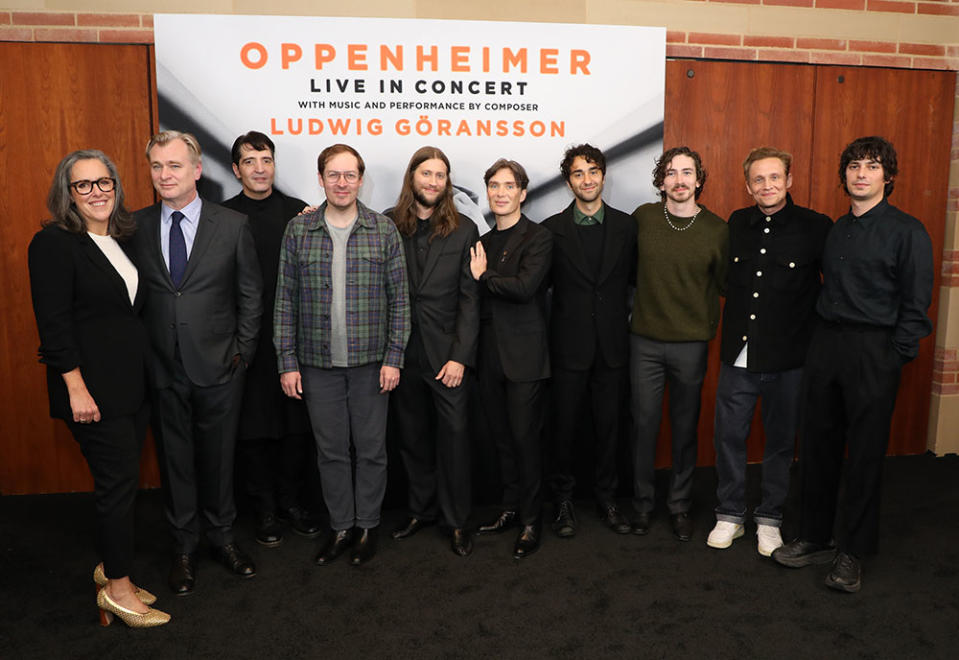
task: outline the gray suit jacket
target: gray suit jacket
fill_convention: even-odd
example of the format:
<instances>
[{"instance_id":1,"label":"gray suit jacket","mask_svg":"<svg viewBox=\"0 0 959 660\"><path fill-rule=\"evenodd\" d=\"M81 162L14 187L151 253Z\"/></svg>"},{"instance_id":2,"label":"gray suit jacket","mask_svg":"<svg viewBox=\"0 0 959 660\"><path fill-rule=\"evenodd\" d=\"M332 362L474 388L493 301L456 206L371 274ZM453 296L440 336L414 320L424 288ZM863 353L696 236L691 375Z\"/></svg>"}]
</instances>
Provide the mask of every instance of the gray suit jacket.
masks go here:
<instances>
[{"instance_id":1,"label":"gray suit jacket","mask_svg":"<svg viewBox=\"0 0 959 660\"><path fill-rule=\"evenodd\" d=\"M160 203L143 209L135 213L138 228L135 238L141 280L149 289L144 314L151 345L150 377L154 387L166 387L172 380L171 366L178 346L180 360L191 382L201 387L223 384L231 380L235 371L234 356L239 355L247 365L253 358L262 315L261 276L252 235L246 216L202 199L201 216L183 280L178 291L173 285L160 248Z\"/></svg>"}]
</instances>

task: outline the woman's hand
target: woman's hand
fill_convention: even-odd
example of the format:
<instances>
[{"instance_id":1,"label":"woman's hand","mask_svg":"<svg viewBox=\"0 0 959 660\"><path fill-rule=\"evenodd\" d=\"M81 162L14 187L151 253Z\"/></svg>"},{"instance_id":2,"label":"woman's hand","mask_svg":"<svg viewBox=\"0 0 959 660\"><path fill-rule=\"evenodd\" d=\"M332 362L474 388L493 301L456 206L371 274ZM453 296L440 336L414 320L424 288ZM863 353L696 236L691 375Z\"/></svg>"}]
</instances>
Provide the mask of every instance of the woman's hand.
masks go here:
<instances>
[{"instance_id":1,"label":"woman's hand","mask_svg":"<svg viewBox=\"0 0 959 660\"><path fill-rule=\"evenodd\" d=\"M89 392L82 377L79 367L78 367L62 375L68 390L69 399L74 422L83 423L99 422L102 418L98 406Z\"/></svg>"}]
</instances>

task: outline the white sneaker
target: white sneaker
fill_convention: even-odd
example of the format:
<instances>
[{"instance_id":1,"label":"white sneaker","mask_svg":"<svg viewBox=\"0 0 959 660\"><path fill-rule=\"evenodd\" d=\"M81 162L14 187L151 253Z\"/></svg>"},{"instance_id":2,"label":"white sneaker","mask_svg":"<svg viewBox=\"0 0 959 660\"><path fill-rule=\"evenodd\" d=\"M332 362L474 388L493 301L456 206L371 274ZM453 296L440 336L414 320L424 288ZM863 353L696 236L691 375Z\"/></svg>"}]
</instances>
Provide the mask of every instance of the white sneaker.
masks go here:
<instances>
[{"instance_id":1,"label":"white sneaker","mask_svg":"<svg viewBox=\"0 0 959 660\"><path fill-rule=\"evenodd\" d=\"M783 545L780 529L779 527L759 524L757 530L758 551L760 555L767 557L771 556L772 552Z\"/></svg>"},{"instance_id":2,"label":"white sneaker","mask_svg":"<svg viewBox=\"0 0 959 660\"><path fill-rule=\"evenodd\" d=\"M744 528L742 524L725 521L717 521L716 525L710 533L707 539L707 545L712 548L721 549L729 548L734 540L744 535Z\"/></svg>"}]
</instances>

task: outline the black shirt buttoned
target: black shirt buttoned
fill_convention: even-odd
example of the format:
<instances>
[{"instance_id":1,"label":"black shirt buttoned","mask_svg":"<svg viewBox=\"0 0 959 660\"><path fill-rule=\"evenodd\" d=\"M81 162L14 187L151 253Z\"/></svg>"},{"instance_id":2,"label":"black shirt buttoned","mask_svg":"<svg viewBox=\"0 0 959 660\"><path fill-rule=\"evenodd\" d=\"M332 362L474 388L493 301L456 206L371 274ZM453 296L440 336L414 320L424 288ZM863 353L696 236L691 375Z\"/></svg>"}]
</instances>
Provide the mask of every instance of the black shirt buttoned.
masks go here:
<instances>
[{"instance_id":1,"label":"black shirt buttoned","mask_svg":"<svg viewBox=\"0 0 959 660\"><path fill-rule=\"evenodd\" d=\"M838 220L826 243L823 259L824 285L816 309L826 322L867 325L894 329L893 344L905 361L917 356L919 340L931 333L932 324L926 313L931 302L933 280L933 263L931 241L923 225L915 218L893 206L885 199L858 218L849 213Z\"/></svg>"},{"instance_id":2,"label":"black shirt buttoned","mask_svg":"<svg viewBox=\"0 0 959 660\"><path fill-rule=\"evenodd\" d=\"M832 224L827 216L794 204L788 194L786 207L771 215L766 215L756 206L738 210L729 219L729 265L721 345L721 360L728 364L734 364L744 344L748 343L747 369L754 372L777 372L802 366L815 321L815 307L820 288L820 270L824 245Z\"/></svg>"}]
</instances>

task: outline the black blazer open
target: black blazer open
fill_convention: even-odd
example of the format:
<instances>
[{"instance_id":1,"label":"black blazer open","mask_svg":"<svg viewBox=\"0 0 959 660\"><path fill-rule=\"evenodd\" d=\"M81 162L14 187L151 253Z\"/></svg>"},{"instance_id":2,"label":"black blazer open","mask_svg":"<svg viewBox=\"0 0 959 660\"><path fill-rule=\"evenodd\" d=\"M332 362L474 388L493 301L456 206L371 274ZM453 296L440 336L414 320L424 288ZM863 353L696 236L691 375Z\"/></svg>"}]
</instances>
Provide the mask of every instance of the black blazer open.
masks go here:
<instances>
[{"instance_id":1,"label":"black blazer open","mask_svg":"<svg viewBox=\"0 0 959 660\"><path fill-rule=\"evenodd\" d=\"M422 273L415 279L415 248L412 237L404 237L412 315L422 338L431 369L436 374L448 360L452 360L470 367L474 367L479 327L479 289L470 272L470 249L479 238L475 223L461 215L458 227L447 237L435 237L431 242ZM453 282L458 283L454 288L449 285Z\"/></svg>"},{"instance_id":2,"label":"black blazer open","mask_svg":"<svg viewBox=\"0 0 959 660\"><path fill-rule=\"evenodd\" d=\"M594 362L597 344L606 366L619 367L629 363L628 341L630 301L629 290L634 285L637 254L637 223L633 217L605 204L604 218L605 232L601 266L598 277L590 270L573 216L573 203L566 209L542 222L553 235L554 242L551 275L553 290L550 327L551 358L556 366L572 370L589 369Z\"/></svg>"},{"instance_id":3,"label":"black blazer open","mask_svg":"<svg viewBox=\"0 0 959 660\"><path fill-rule=\"evenodd\" d=\"M173 285L160 248L160 204L142 209L135 214L138 226L135 243L139 261L141 283L148 287L149 295L143 312L153 350L150 371L153 386L163 388L173 381L170 366L175 358L174 351L178 342L182 364L191 383L203 387L228 383L233 377L233 357L239 354L248 365L254 357L262 312L261 279L255 246L246 216L203 199L200 221L179 291Z\"/></svg>"},{"instance_id":4,"label":"black blazer open","mask_svg":"<svg viewBox=\"0 0 959 660\"><path fill-rule=\"evenodd\" d=\"M509 380L516 382L526 382L548 378L550 373L546 311L546 292L552 252L552 237L547 229L532 222L523 214L500 255L487 253L487 270L478 280L489 297L495 331L504 373Z\"/></svg>"},{"instance_id":5,"label":"black blazer open","mask_svg":"<svg viewBox=\"0 0 959 660\"><path fill-rule=\"evenodd\" d=\"M123 280L100 249L86 233L73 233L52 225L36 233L29 247L28 257L33 304L40 338L39 359L46 364L51 417L72 420L72 411L62 374L79 367L86 386L104 419L133 414L142 406L145 396L145 368L148 352L148 338L138 313L144 304L146 290L141 273L139 286L133 305ZM137 260L127 244L120 244L136 266Z\"/></svg>"}]
</instances>

